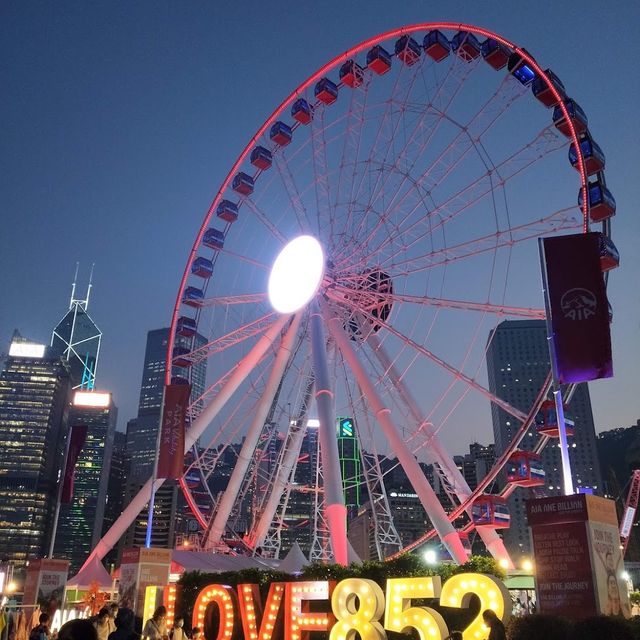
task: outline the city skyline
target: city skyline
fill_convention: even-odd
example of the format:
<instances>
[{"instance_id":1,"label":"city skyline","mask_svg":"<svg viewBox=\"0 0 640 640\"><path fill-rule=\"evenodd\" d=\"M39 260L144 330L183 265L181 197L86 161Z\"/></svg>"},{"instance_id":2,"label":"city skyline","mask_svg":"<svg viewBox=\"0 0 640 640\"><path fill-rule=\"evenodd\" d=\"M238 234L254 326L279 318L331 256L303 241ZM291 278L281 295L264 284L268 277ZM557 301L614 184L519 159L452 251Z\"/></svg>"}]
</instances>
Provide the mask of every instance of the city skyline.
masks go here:
<instances>
[{"instance_id":1,"label":"city skyline","mask_svg":"<svg viewBox=\"0 0 640 640\"><path fill-rule=\"evenodd\" d=\"M244 23L225 9L203 13L191 9L176 17L169 8L151 17L148 23L133 9L126 15L47 10L37 19L26 10L3 9L4 23L15 27L4 45L12 56L21 51L21 75L8 73L17 100L1 108L16 130L3 145L5 207L16 217L1 247L9 262L0 284L14 302L0 312L1 347L6 350L14 325L45 344L67 298L76 259L81 262L79 287L85 286L90 263L96 261L92 309L104 333L99 386L111 390L120 408L119 431L134 414L146 331L167 325L182 268L202 214L240 149L281 98L320 65L346 47L395 25L433 19L460 19L491 27L530 49L544 65L550 65L572 89L587 112L607 157L607 178L618 203L619 214L614 220L614 238L622 256L622 265L610 278L613 311L614 379L591 384L597 431L633 424L640 413L633 376L638 349L638 299L633 292L639 222L631 213L635 186L628 179L634 133L621 132L623 125L632 126L631 109L638 86L621 87L616 77L632 78L630 58L632 17L601 15L594 2L582 11L553 7L578 28L572 31L547 22L542 15L527 16L528 23L497 11L455 7L428 12L416 2L394 10L379 2L380 12L362 15L347 28L335 26L324 41L311 37L319 25L328 25L339 5L328 3L308 25L300 12L283 14L280 21L256 4L250 8L253 19ZM620 73L614 78L599 70L598 92L587 80L591 71L563 53L583 45L585 32L595 34L601 20L618 36L595 65L615 64ZM46 288L33 264L23 264L16 249L28 231L43 244L45 258L56 255L54 277L47 276ZM232 83L232 69L225 68L234 30L249 42L259 42L266 54L256 60L256 48L244 50L235 65L255 72L256 83ZM119 25L113 34L103 36L115 59L104 60L92 46L90 35L103 23ZM67 171L56 172L49 149L33 146L38 138L25 128L36 123L52 149L63 150ZM62 109L54 121L45 106L32 103L29 86L45 84L53 108ZM25 45L25 34L44 29L49 20L53 25L50 44ZM211 100L221 82L239 92L233 107ZM489 409L481 422L469 436L485 443L492 436ZM72 73L80 73L86 83L69 98L63 91ZM32 68L49 49L57 47L46 73ZM630 96L612 119L608 96ZM275 32L287 36L290 48L280 46L269 35ZM87 150L80 132L86 132L96 144ZM442 433L450 451L455 449L446 431ZM24 114L17 112L23 100L29 105ZM273 66L281 70L279 74L265 73ZM137 45L125 38L138 34ZM56 239L55 250L44 238ZM163 32L171 44L161 45ZM42 38L30 37L29 42L44 42ZM38 318L28 327L26 318Z\"/></svg>"}]
</instances>

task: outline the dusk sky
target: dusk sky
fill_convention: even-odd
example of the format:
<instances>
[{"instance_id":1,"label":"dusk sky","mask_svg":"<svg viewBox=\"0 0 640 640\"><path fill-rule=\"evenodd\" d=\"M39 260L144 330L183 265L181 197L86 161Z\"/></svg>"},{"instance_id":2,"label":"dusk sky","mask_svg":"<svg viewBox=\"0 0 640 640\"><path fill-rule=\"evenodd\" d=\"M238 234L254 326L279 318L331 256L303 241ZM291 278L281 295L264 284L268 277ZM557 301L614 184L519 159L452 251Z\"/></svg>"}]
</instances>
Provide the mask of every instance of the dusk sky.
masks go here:
<instances>
[{"instance_id":1,"label":"dusk sky","mask_svg":"<svg viewBox=\"0 0 640 640\"><path fill-rule=\"evenodd\" d=\"M610 274L609 295L613 310L614 379L590 384L597 431L634 424L640 417L638 366L640 354L640 173L638 169L640 84L638 77L640 3L609 4L593 1L562 3L545 0L537 3L380 1L350 2L327 0L315 3L251 2L46 2L12 1L0 3L0 117L4 127L0 140L1 257L0 352L6 352L14 328L35 341L49 342L53 328L66 311L76 262L80 262L79 292L83 294L92 262L96 265L89 313L104 333L97 386L113 391L119 410L119 430L136 412L147 330L168 325L186 257L208 206L238 154L269 114L298 84L335 55L371 36L404 24L440 20L467 22L492 29L532 52L544 68L552 67L587 113L591 132L606 154L606 180L618 203L612 234L621 256L621 267ZM491 424L473 434L484 443L491 440Z\"/></svg>"}]
</instances>

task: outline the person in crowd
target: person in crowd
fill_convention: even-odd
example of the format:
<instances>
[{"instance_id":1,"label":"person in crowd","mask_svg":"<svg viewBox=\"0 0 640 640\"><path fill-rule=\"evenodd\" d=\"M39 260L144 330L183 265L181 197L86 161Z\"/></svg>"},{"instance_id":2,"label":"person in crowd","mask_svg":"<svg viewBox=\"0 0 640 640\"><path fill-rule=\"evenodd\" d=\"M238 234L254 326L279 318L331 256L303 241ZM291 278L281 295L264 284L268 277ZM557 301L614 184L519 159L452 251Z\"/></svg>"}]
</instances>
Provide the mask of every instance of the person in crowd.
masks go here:
<instances>
[{"instance_id":1,"label":"person in crowd","mask_svg":"<svg viewBox=\"0 0 640 640\"><path fill-rule=\"evenodd\" d=\"M135 616L133 610L126 608L120 608L115 619L116 630L109 635L109 640L138 640L139 636L135 631Z\"/></svg>"},{"instance_id":2,"label":"person in crowd","mask_svg":"<svg viewBox=\"0 0 640 640\"><path fill-rule=\"evenodd\" d=\"M506 631L504 625L493 610L489 609L482 612L483 621L489 629L489 634L486 640L506 640Z\"/></svg>"},{"instance_id":3,"label":"person in crowd","mask_svg":"<svg viewBox=\"0 0 640 640\"><path fill-rule=\"evenodd\" d=\"M98 640L99 636L94 623L87 619L74 619L64 624L60 629L58 633L58 640Z\"/></svg>"},{"instance_id":4,"label":"person in crowd","mask_svg":"<svg viewBox=\"0 0 640 640\"><path fill-rule=\"evenodd\" d=\"M167 611L165 606L159 606L155 611L152 617L146 623L143 629L142 636L144 640L167 640L166 617Z\"/></svg>"},{"instance_id":5,"label":"person in crowd","mask_svg":"<svg viewBox=\"0 0 640 640\"><path fill-rule=\"evenodd\" d=\"M184 620L181 616L175 620L173 629L170 636L171 640L186 640L187 637L184 631Z\"/></svg>"},{"instance_id":6,"label":"person in crowd","mask_svg":"<svg viewBox=\"0 0 640 640\"><path fill-rule=\"evenodd\" d=\"M203 640L204 636L203 637L203 633L198 627L194 627L192 630L192 639L190 640Z\"/></svg>"},{"instance_id":7,"label":"person in crowd","mask_svg":"<svg viewBox=\"0 0 640 640\"><path fill-rule=\"evenodd\" d=\"M29 640L49 640L51 637L50 628L50 616L46 613L41 613L39 616L39 624L32 629L29 636Z\"/></svg>"},{"instance_id":8,"label":"person in crowd","mask_svg":"<svg viewBox=\"0 0 640 640\"><path fill-rule=\"evenodd\" d=\"M110 603L108 607L109 613L108 623L109 627L109 634L113 633L116 629L115 620L118 614L119 608L119 604L115 603Z\"/></svg>"},{"instance_id":9,"label":"person in crowd","mask_svg":"<svg viewBox=\"0 0 640 640\"><path fill-rule=\"evenodd\" d=\"M109 611L107 607L102 607L99 611L93 622L95 628L97 632L98 640L107 640L110 633L109 618Z\"/></svg>"}]
</instances>

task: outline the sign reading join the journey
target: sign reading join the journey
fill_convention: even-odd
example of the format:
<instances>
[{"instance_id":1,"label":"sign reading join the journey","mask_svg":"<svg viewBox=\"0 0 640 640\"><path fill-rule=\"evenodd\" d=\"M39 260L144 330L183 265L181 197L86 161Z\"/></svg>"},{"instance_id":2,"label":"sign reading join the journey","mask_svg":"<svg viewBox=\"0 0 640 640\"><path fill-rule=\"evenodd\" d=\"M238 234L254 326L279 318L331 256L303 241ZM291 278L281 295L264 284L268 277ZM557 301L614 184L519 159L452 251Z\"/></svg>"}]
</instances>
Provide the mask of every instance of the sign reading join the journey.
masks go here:
<instances>
[{"instance_id":1,"label":"sign reading join the journey","mask_svg":"<svg viewBox=\"0 0 640 640\"><path fill-rule=\"evenodd\" d=\"M573 619L598 614L631 616L626 586L622 576L624 568L620 549L617 518L614 501L591 495L579 494L531 500L527 501L528 522L531 528L536 569L537 600L540 612L565 616Z\"/></svg>"},{"instance_id":2,"label":"sign reading join the journey","mask_svg":"<svg viewBox=\"0 0 640 640\"><path fill-rule=\"evenodd\" d=\"M328 640L352 640L357 636L362 640L387 640L387 631L398 632L417 631L420 639L442 640L451 633L440 613L428 606L414 606L413 602L436 598L443 607L468 608L474 595L479 599L479 611L462 632L465 639L485 638L490 630L483 624L482 611L492 609L505 624L511 616L511 600L505 585L497 577L473 573L463 573L452 576L443 584L438 576L387 579L385 593L375 581L359 578L348 578L339 582L325 581L286 582L271 583L265 602L261 598L258 584L240 584L236 589L220 584L209 585L200 592L194 605L192 625L205 630L206 637L221 640L241 639L254 640L308 640L310 632L324 632Z\"/></svg>"}]
</instances>

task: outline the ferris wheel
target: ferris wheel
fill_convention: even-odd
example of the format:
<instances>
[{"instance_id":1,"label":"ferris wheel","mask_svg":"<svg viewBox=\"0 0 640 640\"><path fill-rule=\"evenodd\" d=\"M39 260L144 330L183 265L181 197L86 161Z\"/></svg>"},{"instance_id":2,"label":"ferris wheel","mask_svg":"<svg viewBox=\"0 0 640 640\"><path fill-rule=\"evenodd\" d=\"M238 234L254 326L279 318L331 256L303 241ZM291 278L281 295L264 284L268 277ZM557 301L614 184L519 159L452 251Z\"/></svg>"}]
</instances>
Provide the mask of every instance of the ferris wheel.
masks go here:
<instances>
[{"instance_id":1,"label":"ferris wheel","mask_svg":"<svg viewBox=\"0 0 640 640\"><path fill-rule=\"evenodd\" d=\"M389 479L400 464L433 525L412 547L437 535L456 562L466 560L464 533L474 527L493 556L509 561L497 529L504 524L500 503L518 483L516 478L498 496L485 493L500 471L513 457L550 391L550 376L527 411L516 408L489 390L484 371L488 335L503 319L543 319L536 239L541 236L588 231L592 222L602 223L602 270L618 265L609 225L616 206L604 180L604 155L589 133L586 115L551 70L544 70L528 52L489 30L458 23L425 23L390 31L360 43L322 67L293 91L254 134L232 167L208 209L188 258L172 317L166 382L189 381L195 366L206 360L210 383L201 396L192 398L182 490L199 524L201 547L214 550L234 539L248 551L277 557L296 485L296 469L301 460L310 465L311 557L320 558L330 550L337 561L346 562L346 518L358 490L368 499L378 556L388 557L403 550L389 504ZM508 413L519 427L510 446L477 489L472 492L443 443L456 438L462 448L471 440L467 434L489 421L491 403ZM554 434L547 423L519 482L536 484L535 455ZM235 463L225 490L212 485L231 446ZM431 464L451 502L437 497L418 460ZM452 523L466 512L469 523L461 533ZM338 433L341 418L347 418L348 435ZM486 506L481 523L473 507ZM305 437L313 443L301 454ZM350 454L341 449L349 437Z\"/></svg>"}]
</instances>

